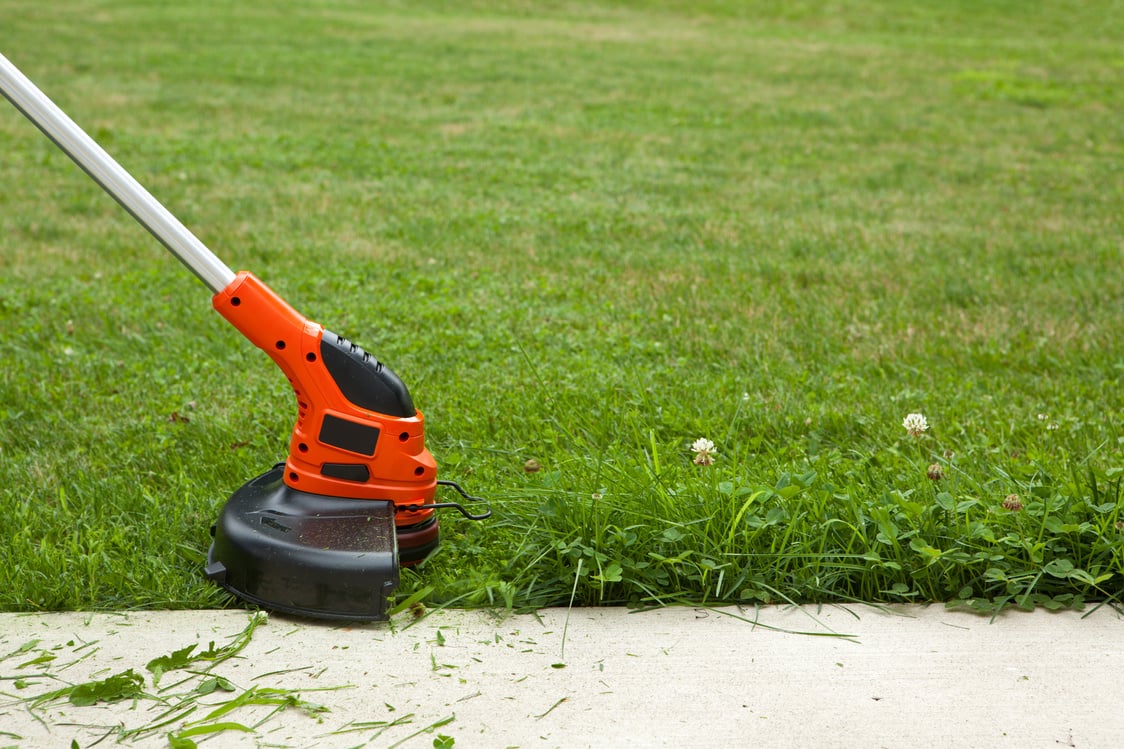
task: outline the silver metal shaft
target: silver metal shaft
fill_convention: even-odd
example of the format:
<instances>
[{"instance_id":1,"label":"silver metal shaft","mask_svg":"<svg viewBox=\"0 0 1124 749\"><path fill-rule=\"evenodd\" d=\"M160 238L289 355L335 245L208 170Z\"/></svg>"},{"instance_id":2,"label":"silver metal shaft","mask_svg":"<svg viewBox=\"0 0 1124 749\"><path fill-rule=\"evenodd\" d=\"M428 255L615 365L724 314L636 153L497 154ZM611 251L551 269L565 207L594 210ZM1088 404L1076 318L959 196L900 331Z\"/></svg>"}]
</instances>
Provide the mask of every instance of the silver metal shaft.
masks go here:
<instances>
[{"instance_id":1,"label":"silver metal shaft","mask_svg":"<svg viewBox=\"0 0 1124 749\"><path fill-rule=\"evenodd\" d=\"M235 278L235 274L190 231L4 56L0 53L0 93L41 130L201 280L213 293L222 290Z\"/></svg>"}]
</instances>

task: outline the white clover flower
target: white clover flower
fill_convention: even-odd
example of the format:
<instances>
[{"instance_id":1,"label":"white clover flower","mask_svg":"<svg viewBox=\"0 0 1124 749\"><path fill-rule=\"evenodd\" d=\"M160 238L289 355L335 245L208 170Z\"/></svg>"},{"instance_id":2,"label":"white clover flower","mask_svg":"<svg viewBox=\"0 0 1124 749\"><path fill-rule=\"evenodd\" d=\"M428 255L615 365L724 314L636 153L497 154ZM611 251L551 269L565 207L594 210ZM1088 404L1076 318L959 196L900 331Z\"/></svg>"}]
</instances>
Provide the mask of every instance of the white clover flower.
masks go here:
<instances>
[{"instance_id":1,"label":"white clover flower","mask_svg":"<svg viewBox=\"0 0 1124 749\"><path fill-rule=\"evenodd\" d=\"M902 425L912 437L920 437L928 428L928 424L926 418L921 413L911 413L904 418Z\"/></svg>"},{"instance_id":2,"label":"white clover flower","mask_svg":"<svg viewBox=\"0 0 1124 749\"><path fill-rule=\"evenodd\" d=\"M715 449L715 445L710 439L704 438L699 438L691 446L692 451L697 452L713 452Z\"/></svg>"},{"instance_id":3,"label":"white clover flower","mask_svg":"<svg viewBox=\"0 0 1124 749\"><path fill-rule=\"evenodd\" d=\"M695 452L694 463L700 465L711 465L716 454L715 445L712 441L706 438L698 438L691 446L691 450Z\"/></svg>"}]
</instances>

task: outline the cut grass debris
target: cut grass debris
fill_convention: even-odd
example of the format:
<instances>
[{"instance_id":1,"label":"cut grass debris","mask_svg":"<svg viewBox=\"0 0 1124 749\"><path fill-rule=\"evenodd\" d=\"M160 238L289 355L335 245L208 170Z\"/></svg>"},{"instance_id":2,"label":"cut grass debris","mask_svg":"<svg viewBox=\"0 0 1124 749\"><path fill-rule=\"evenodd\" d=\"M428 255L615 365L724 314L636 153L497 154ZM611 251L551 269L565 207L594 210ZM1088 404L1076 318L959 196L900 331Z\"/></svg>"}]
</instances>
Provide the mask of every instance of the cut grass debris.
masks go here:
<instances>
[{"instance_id":1,"label":"cut grass debris","mask_svg":"<svg viewBox=\"0 0 1124 749\"><path fill-rule=\"evenodd\" d=\"M234 268L250 268L305 314L365 345L403 377L426 418L428 440L443 474L493 501L494 519L482 525L443 515L444 544L430 561L406 574L398 598L412 606L666 605L808 601L948 602L987 612L1004 606L1064 608L1119 601L1124 590L1124 353L1123 17L1108 0L1054 4L847 0L825 6L758 2L426 2L400 6L349 0L145 3L75 0L33 5L0 0L0 48ZM222 607L230 600L201 576L211 525L228 494L284 456L296 408L283 376L211 310L204 289L13 109L0 108L0 195L0 592L0 610ZM901 427L907 414L924 414L929 428L916 437Z\"/></svg>"},{"instance_id":2,"label":"cut grass debris","mask_svg":"<svg viewBox=\"0 0 1124 749\"><path fill-rule=\"evenodd\" d=\"M59 700L65 700L72 706L80 708L132 700L133 709L144 722L138 725L121 724L106 728L99 742L112 735L120 742L165 738L173 749L189 749L196 746L196 740L229 731L255 734L284 710L297 710L317 718L328 709L303 698L303 694L315 691L331 691L347 687L324 687L296 690L256 685L244 689L214 670L244 650L258 627L266 623L266 614L259 612L251 615L245 628L226 645L216 648L213 641L204 653L193 654L196 646L190 645L149 661L146 668L151 674L151 686L143 674L132 668L105 677L63 687L27 697L3 694L23 706L40 721L46 723L40 712ZM32 640L1 658L0 662L32 653L41 641ZM160 677L171 670L183 671L188 676L173 685L159 688ZM37 678L61 681L52 660L35 663L46 668ZM69 713L78 721L67 725L97 733L97 725L81 723L80 715ZM201 670L188 668L201 660L207 663ZM233 695L216 703L212 698L222 694ZM206 710L202 717L191 719L201 708Z\"/></svg>"},{"instance_id":3,"label":"cut grass debris","mask_svg":"<svg viewBox=\"0 0 1124 749\"><path fill-rule=\"evenodd\" d=\"M103 679L65 687L36 697L30 705L34 708L56 699L65 698L74 706L89 706L102 702L112 703L128 699L135 699L147 696L143 690L144 682L143 676L130 669Z\"/></svg>"}]
</instances>

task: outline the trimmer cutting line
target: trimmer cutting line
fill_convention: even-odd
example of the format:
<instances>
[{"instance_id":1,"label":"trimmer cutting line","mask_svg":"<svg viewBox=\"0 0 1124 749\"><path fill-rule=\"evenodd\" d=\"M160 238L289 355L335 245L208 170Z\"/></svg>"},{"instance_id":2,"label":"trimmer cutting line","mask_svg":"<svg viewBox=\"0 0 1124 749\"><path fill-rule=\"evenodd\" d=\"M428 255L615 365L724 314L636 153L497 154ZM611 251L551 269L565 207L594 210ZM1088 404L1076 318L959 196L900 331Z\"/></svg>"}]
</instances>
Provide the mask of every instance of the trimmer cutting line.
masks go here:
<instances>
[{"instance_id":1,"label":"trimmer cutting line","mask_svg":"<svg viewBox=\"0 0 1124 749\"><path fill-rule=\"evenodd\" d=\"M475 515L456 502L435 503L437 486L450 486L465 499L480 502L452 482L438 480L436 462L424 444L424 416L415 407L406 386L390 369L352 342L303 317L250 272L234 273L6 58L0 54L0 92L114 198L210 289L214 308L279 366L294 389L298 410L287 460L245 484L229 498L214 526L205 575L241 599L270 609L317 618L376 621L387 617L387 597L399 583L399 564L419 563L439 545L439 529L434 509L452 507L474 521L489 517L490 509Z\"/></svg>"}]
</instances>

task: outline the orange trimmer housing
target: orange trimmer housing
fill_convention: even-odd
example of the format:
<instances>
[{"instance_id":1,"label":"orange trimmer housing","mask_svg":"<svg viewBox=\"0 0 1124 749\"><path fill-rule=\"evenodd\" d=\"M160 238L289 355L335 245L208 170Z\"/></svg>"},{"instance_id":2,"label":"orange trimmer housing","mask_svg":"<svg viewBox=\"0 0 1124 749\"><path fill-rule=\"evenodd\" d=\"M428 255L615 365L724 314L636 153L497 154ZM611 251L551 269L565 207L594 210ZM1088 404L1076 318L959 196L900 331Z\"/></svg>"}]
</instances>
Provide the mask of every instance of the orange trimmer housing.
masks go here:
<instances>
[{"instance_id":1,"label":"orange trimmer housing","mask_svg":"<svg viewBox=\"0 0 1124 749\"><path fill-rule=\"evenodd\" d=\"M437 484L437 465L425 446L423 413L415 409L406 388L391 371L358 346L305 318L253 274L243 271L212 298L214 308L255 345L267 353L287 377L297 400L297 415L285 464L284 481L289 487L304 492L340 498L389 500L396 506L395 523L400 527L425 523L435 512L421 506L433 503Z\"/></svg>"}]
</instances>

